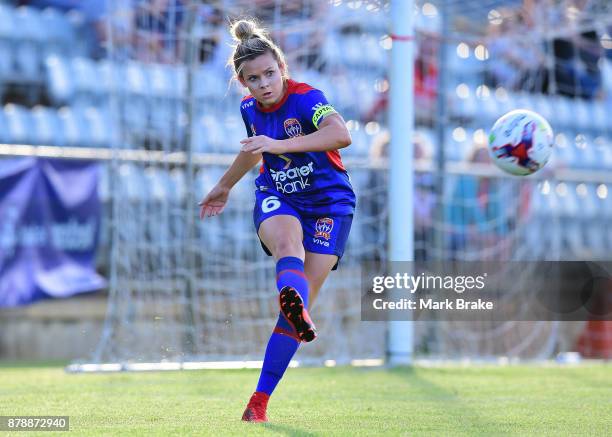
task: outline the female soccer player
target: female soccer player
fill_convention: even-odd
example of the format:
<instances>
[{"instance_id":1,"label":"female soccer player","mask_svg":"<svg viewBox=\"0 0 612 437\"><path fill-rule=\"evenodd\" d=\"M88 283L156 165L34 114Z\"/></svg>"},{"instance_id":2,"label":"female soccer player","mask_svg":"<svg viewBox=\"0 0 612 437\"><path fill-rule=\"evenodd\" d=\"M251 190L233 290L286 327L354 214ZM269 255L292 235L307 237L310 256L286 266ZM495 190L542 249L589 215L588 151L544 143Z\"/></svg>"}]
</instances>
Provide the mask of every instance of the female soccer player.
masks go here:
<instances>
[{"instance_id":1,"label":"female soccer player","mask_svg":"<svg viewBox=\"0 0 612 437\"><path fill-rule=\"evenodd\" d=\"M316 338L316 329L307 311L330 271L336 268L348 237L355 205L355 196L338 150L349 145L351 138L343 119L328 102L322 92L304 83L299 83L290 79L283 53L271 40L266 31L248 19L232 23L231 32L236 42L230 62L240 83L252 93L242 100L241 111L248 137L241 141L242 148L231 166L201 202L200 218L221 214L226 204L231 188L254 166L261 160L260 175L255 179L256 199L253 218L255 227L263 248L276 262L276 278L279 295L280 314L266 349L262 370L255 393L251 397L242 417L243 421L264 422L268 420L266 413L268 400L302 341L309 342Z\"/></svg>"}]
</instances>

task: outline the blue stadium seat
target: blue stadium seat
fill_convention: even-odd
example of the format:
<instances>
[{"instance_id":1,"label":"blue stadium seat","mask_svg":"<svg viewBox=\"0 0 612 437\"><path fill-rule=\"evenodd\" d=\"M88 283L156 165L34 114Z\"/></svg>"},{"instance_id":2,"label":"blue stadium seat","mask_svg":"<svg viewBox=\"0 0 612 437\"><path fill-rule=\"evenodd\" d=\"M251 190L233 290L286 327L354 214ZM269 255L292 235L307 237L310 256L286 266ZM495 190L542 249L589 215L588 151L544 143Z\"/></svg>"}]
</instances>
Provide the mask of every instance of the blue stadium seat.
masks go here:
<instances>
[{"instance_id":1,"label":"blue stadium seat","mask_svg":"<svg viewBox=\"0 0 612 437\"><path fill-rule=\"evenodd\" d=\"M223 98L223 97L228 89L228 83L226 83L221 75L211 67L203 65L195 72L194 83L194 96L199 99L206 99L217 100Z\"/></svg>"},{"instance_id":2,"label":"blue stadium seat","mask_svg":"<svg viewBox=\"0 0 612 437\"><path fill-rule=\"evenodd\" d=\"M118 184L119 192L129 200L134 201L141 201L147 198L147 182L145 178L143 170L139 167L130 163L124 163L120 165L118 172L119 177Z\"/></svg>"},{"instance_id":3,"label":"blue stadium seat","mask_svg":"<svg viewBox=\"0 0 612 437\"><path fill-rule=\"evenodd\" d=\"M11 51L12 44L17 35L15 29L14 9L4 4L0 3L0 56L0 73L4 76L11 73L13 69L12 60L12 49Z\"/></svg>"},{"instance_id":4,"label":"blue stadium seat","mask_svg":"<svg viewBox=\"0 0 612 437\"><path fill-rule=\"evenodd\" d=\"M172 194L170 201L174 203L180 204L186 195L187 189L186 184L185 173L179 167L170 171L170 177L168 181L168 189ZM201 199L197 199L198 201Z\"/></svg>"},{"instance_id":5,"label":"blue stadium seat","mask_svg":"<svg viewBox=\"0 0 612 437\"><path fill-rule=\"evenodd\" d=\"M479 123L483 123L487 125L487 127L492 125L503 113L500 109L501 106L498 100L491 95L488 98L478 99L478 105L476 113L476 117Z\"/></svg>"},{"instance_id":6,"label":"blue stadium seat","mask_svg":"<svg viewBox=\"0 0 612 437\"><path fill-rule=\"evenodd\" d=\"M561 234L568 252L567 254L564 250L564 255L569 256L574 258L579 257L583 257L586 249L585 240L582 224L574 220L568 220L563 227L563 231Z\"/></svg>"},{"instance_id":7,"label":"blue stadium seat","mask_svg":"<svg viewBox=\"0 0 612 437\"><path fill-rule=\"evenodd\" d=\"M506 91L505 97L501 100L497 99L499 103L498 110L500 114L504 114L510 111L517 109L519 104L519 98L517 94L511 91Z\"/></svg>"},{"instance_id":8,"label":"blue stadium seat","mask_svg":"<svg viewBox=\"0 0 612 437\"><path fill-rule=\"evenodd\" d=\"M517 255L518 259L529 260L542 259L542 255L544 254L546 241L542 238L546 235L542 231L544 220L540 218L532 218L521 224L518 233L524 235L525 248L517 248ZM525 255L520 255L519 250L524 251Z\"/></svg>"},{"instance_id":9,"label":"blue stadium seat","mask_svg":"<svg viewBox=\"0 0 612 437\"><path fill-rule=\"evenodd\" d=\"M14 8L0 2L0 38L9 40L13 39L17 37L15 30L15 12Z\"/></svg>"},{"instance_id":10,"label":"blue stadium seat","mask_svg":"<svg viewBox=\"0 0 612 437\"><path fill-rule=\"evenodd\" d=\"M542 94L538 94L533 96L534 104L536 112L543 116L550 123L554 116L554 109L548 96Z\"/></svg>"},{"instance_id":11,"label":"blue stadium seat","mask_svg":"<svg viewBox=\"0 0 612 437\"><path fill-rule=\"evenodd\" d=\"M73 53L73 43L76 38L74 27L66 15L53 8L46 8L41 15L41 23L45 31L47 40L45 49L47 53L55 53L68 54Z\"/></svg>"},{"instance_id":12,"label":"blue stadium seat","mask_svg":"<svg viewBox=\"0 0 612 437\"><path fill-rule=\"evenodd\" d=\"M95 104L99 97L104 93L105 89L104 85L99 76L98 66L96 62L89 58L83 57L73 57L70 62L70 70L75 92L77 94L75 103L86 105Z\"/></svg>"},{"instance_id":13,"label":"blue stadium seat","mask_svg":"<svg viewBox=\"0 0 612 437\"><path fill-rule=\"evenodd\" d=\"M352 139L352 144L347 148L341 150L342 157L343 156L367 157L369 152L370 148L371 137L367 135L362 124L357 130L353 129L350 132Z\"/></svg>"},{"instance_id":14,"label":"blue stadium seat","mask_svg":"<svg viewBox=\"0 0 612 437\"><path fill-rule=\"evenodd\" d=\"M599 163L598 168L605 170L612 170L612 141L601 134L594 139L595 151Z\"/></svg>"},{"instance_id":15,"label":"blue stadium seat","mask_svg":"<svg viewBox=\"0 0 612 437\"><path fill-rule=\"evenodd\" d=\"M134 96L140 97L149 95L150 85L147 68L141 63L134 61L129 61L125 67L125 78L126 92Z\"/></svg>"},{"instance_id":16,"label":"blue stadium seat","mask_svg":"<svg viewBox=\"0 0 612 437\"><path fill-rule=\"evenodd\" d=\"M364 56L363 48L362 43L360 36L355 36L351 35L351 36L340 37L339 40L342 53L342 62L350 66L356 67L363 66Z\"/></svg>"},{"instance_id":17,"label":"blue stadium seat","mask_svg":"<svg viewBox=\"0 0 612 437\"><path fill-rule=\"evenodd\" d=\"M467 58L462 58L457 55L457 42L454 42L447 45L447 55L448 55L446 68L448 68L451 72L451 77L459 82L464 82L474 88L480 84L482 73L485 64L475 58L473 53L473 49L470 49L470 56Z\"/></svg>"},{"instance_id":18,"label":"blue stadium seat","mask_svg":"<svg viewBox=\"0 0 612 437\"><path fill-rule=\"evenodd\" d=\"M63 107L59 109L58 113L64 135L64 146L75 147L80 147L89 146L87 134L85 131L85 127L86 123L81 112L69 107Z\"/></svg>"},{"instance_id":19,"label":"blue stadium seat","mask_svg":"<svg viewBox=\"0 0 612 437\"><path fill-rule=\"evenodd\" d=\"M20 81L37 82L42 79L40 53L38 48L32 43L28 42L24 42L17 45L15 56L15 62Z\"/></svg>"},{"instance_id":20,"label":"blue stadium seat","mask_svg":"<svg viewBox=\"0 0 612 437\"><path fill-rule=\"evenodd\" d=\"M477 114L480 106L480 102L476 97L474 89L469 89L469 95L465 98L455 97L454 102L456 108L454 112L455 115L464 118L473 119Z\"/></svg>"},{"instance_id":21,"label":"blue stadium seat","mask_svg":"<svg viewBox=\"0 0 612 437\"><path fill-rule=\"evenodd\" d=\"M385 51L380 44L379 36L371 35L364 35L364 39L361 44L362 52L362 56L364 56L367 63L371 68L381 71L385 71L387 67L389 52Z\"/></svg>"},{"instance_id":22,"label":"blue stadium seat","mask_svg":"<svg viewBox=\"0 0 612 437\"><path fill-rule=\"evenodd\" d=\"M20 6L14 15L16 29L19 29L19 37L20 39L32 42L37 45L41 45L46 42L48 36L47 33L48 29L43 25L45 24L38 9L27 6Z\"/></svg>"},{"instance_id":23,"label":"blue stadium seat","mask_svg":"<svg viewBox=\"0 0 612 437\"><path fill-rule=\"evenodd\" d=\"M578 215L587 218L592 219L596 219L600 216L601 212L604 208L600 198L598 198L596 192L596 185L592 184L585 184L586 188L586 194L580 196L582 200L579 213Z\"/></svg>"},{"instance_id":24,"label":"blue stadium seat","mask_svg":"<svg viewBox=\"0 0 612 437\"><path fill-rule=\"evenodd\" d=\"M185 88L185 70L173 66L160 64L153 64L148 67L148 75L150 82L150 94L157 98L167 99L184 97Z\"/></svg>"},{"instance_id":25,"label":"blue stadium seat","mask_svg":"<svg viewBox=\"0 0 612 437\"><path fill-rule=\"evenodd\" d=\"M0 110L0 144L3 143L9 143L11 142L11 138L8 129L8 121L5 116L4 111L1 107Z\"/></svg>"},{"instance_id":26,"label":"blue stadium seat","mask_svg":"<svg viewBox=\"0 0 612 437\"><path fill-rule=\"evenodd\" d=\"M465 129L466 135L464 140L455 140L453 137L453 131L456 126L448 127L445 133L445 159L448 161L462 161L467 157L469 150L471 150L473 142L473 130L469 129Z\"/></svg>"},{"instance_id":27,"label":"blue stadium seat","mask_svg":"<svg viewBox=\"0 0 612 437\"><path fill-rule=\"evenodd\" d=\"M554 149L552 159L556 166L564 168L574 168L579 157L578 156L574 143L575 134L572 132L567 131L557 132L556 141L556 146Z\"/></svg>"},{"instance_id":28,"label":"blue stadium seat","mask_svg":"<svg viewBox=\"0 0 612 437\"><path fill-rule=\"evenodd\" d=\"M607 257L610 252L608 250L608 243L604 237L603 239L601 235L605 235L608 230L607 226L600 220L590 222L585 228L585 243L589 251L595 258L604 259Z\"/></svg>"},{"instance_id":29,"label":"blue stadium seat","mask_svg":"<svg viewBox=\"0 0 612 437\"><path fill-rule=\"evenodd\" d=\"M237 202L243 205L247 204L250 205L252 204L252 198L254 190L253 178L249 175L246 175L236 184L232 190L233 201ZM216 175L218 181L221 176L221 174Z\"/></svg>"},{"instance_id":30,"label":"blue stadium seat","mask_svg":"<svg viewBox=\"0 0 612 437\"><path fill-rule=\"evenodd\" d=\"M168 198L172 195L167 190L167 184L165 180L169 177L166 170L151 166L144 169L144 176L147 186L147 200L149 205L146 223L152 240L167 244L169 240L169 207Z\"/></svg>"},{"instance_id":31,"label":"blue stadium seat","mask_svg":"<svg viewBox=\"0 0 612 437\"><path fill-rule=\"evenodd\" d=\"M612 224L612 184L606 184L607 188L607 196L602 199L598 197L598 205L600 209L602 216L607 220L609 224ZM612 232L607 231L610 235L610 242L612 245ZM596 187L595 185L593 188L595 193Z\"/></svg>"},{"instance_id":32,"label":"blue stadium seat","mask_svg":"<svg viewBox=\"0 0 612 437\"><path fill-rule=\"evenodd\" d=\"M16 35L15 59L20 81L40 81L41 65L42 48L46 41L46 33L40 13L37 9L26 6L20 6L12 16L14 23Z\"/></svg>"},{"instance_id":33,"label":"blue stadium seat","mask_svg":"<svg viewBox=\"0 0 612 437\"><path fill-rule=\"evenodd\" d=\"M0 84L3 79L12 79L15 73L14 56L14 48L16 39L18 34L15 30L15 26L14 9L4 4L0 3Z\"/></svg>"},{"instance_id":34,"label":"blue stadium seat","mask_svg":"<svg viewBox=\"0 0 612 437\"><path fill-rule=\"evenodd\" d=\"M570 111L572 115L572 120L574 128L580 131L590 129L592 121L591 120L592 115L590 112L589 104L582 99L566 99L570 107Z\"/></svg>"},{"instance_id":35,"label":"blue stadium seat","mask_svg":"<svg viewBox=\"0 0 612 437\"><path fill-rule=\"evenodd\" d=\"M160 169L152 166L145 169L144 174L148 189L149 195L152 200L166 202L174 194L168 190L170 185L168 172L164 169Z\"/></svg>"},{"instance_id":36,"label":"blue stadium seat","mask_svg":"<svg viewBox=\"0 0 612 437\"><path fill-rule=\"evenodd\" d=\"M210 247L210 250L221 250L224 244L223 229L223 225L222 221L227 219L227 214L221 215L221 220L217 219L212 220L210 219L206 222L199 221L200 232L207 247ZM202 198L212 189L219 179L222 174L223 170L217 167L206 166L201 168L196 175L195 181L198 199Z\"/></svg>"},{"instance_id":37,"label":"blue stadium seat","mask_svg":"<svg viewBox=\"0 0 612 437\"><path fill-rule=\"evenodd\" d=\"M114 111L112 111L110 107L106 105L101 105L103 106L98 107L105 129L107 129L107 138L109 146L123 147L120 127L118 121L118 114Z\"/></svg>"},{"instance_id":38,"label":"blue stadium seat","mask_svg":"<svg viewBox=\"0 0 612 437\"><path fill-rule=\"evenodd\" d=\"M149 114L150 104L149 106L143 97L132 97L126 96L121 103L122 119L126 123L126 128L131 136L137 139L141 139L149 134L148 127Z\"/></svg>"},{"instance_id":39,"label":"blue stadium seat","mask_svg":"<svg viewBox=\"0 0 612 437\"><path fill-rule=\"evenodd\" d=\"M30 112L27 108L18 105L8 104L4 108L4 112L7 122L8 140L10 143L21 144L31 144L35 142L36 138L32 118Z\"/></svg>"},{"instance_id":40,"label":"blue stadium seat","mask_svg":"<svg viewBox=\"0 0 612 437\"><path fill-rule=\"evenodd\" d=\"M516 105L514 109L527 109L533 111L537 111L538 100L533 94L525 92L520 92L513 95L515 99L514 105Z\"/></svg>"},{"instance_id":41,"label":"blue stadium seat","mask_svg":"<svg viewBox=\"0 0 612 437\"><path fill-rule=\"evenodd\" d=\"M103 94L107 95L114 90L119 91L124 84L124 81L122 77L122 69L114 62L107 59L103 59L97 64L100 84Z\"/></svg>"},{"instance_id":42,"label":"blue stadium seat","mask_svg":"<svg viewBox=\"0 0 612 437\"><path fill-rule=\"evenodd\" d=\"M2 87L5 80L11 80L14 73L13 54L11 49L11 45L8 41L0 39L0 93L3 93Z\"/></svg>"},{"instance_id":43,"label":"blue stadium seat","mask_svg":"<svg viewBox=\"0 0 612 437\"><path fill-rule=\"evenodd\" d=\"M569 183L565 183L566 188L566 193L561 194L557 193L559 201L560 209L559 211L561 215L571 219L577 217L583 203L584 198L579 198L576 189L576 184L568 182Z\"/></svg>"},{"instance_id":44,"label":"blue stadium seat","mask_svg":"<svg viewBox=\"0 0 612 437\"><path fill-rule=\"evenodd\" d=\"M102 203L105 204L110 201L111 197L110 186L110 164L106 162L101 162L99 166L98 194Z\"/></svg>"},{"instance_id":45,"label":"blue stadium seat","mask_svg":"<svg viewBox=\"0 0 612 437\"><path fill-rule=\"evenodd\" d=\"M355 80L354 83L354 91L352 95L352 106L361 108L361 113L366 113L374 104L377 98L377 93L374 87L373 80L370 78L366 78L362 77Z\"/></svg>"},{"instance_id":46,"label":"blue stadium seat","mask_svg":"<svg viewBox=\"0 0 612 437\"><path fill-rule=\"evenodd\" d=\"M152 64L148 66L149 88L151 95L158 98L167 98L170 94L170 90L173 85L170 73L170 67L159 64Z\"/></svg>"},{"instance_id":47,"label":"blue stadium seat","mask_svg":"<svg viewBox=\"0 0 612 437\"><path fill-rule=\"evenodd\" d=\"M118 83L123 91L122 95L125 99L121 102L123 113L123 117L131 134L137 138L142 138L150 134L149 129L149 123L150 113L152 106L149 101L149 84L148 71L142 63L134 61L130 61L122 68L116 65L113 68L119 67L117 74ZM108 73L113 74L111 69Z\"/></svg>"},{"instance_id":48,"label":"blue stadium seat","mask_svg":"<svg viewBox=\"0 0 612 437\"><path fill-rule=\"evenodd\" d=\"M95 107L89 107L75 106L74 109L77 114L78 120L83 122L85 136L83 139L84 143L82 144L91 147L102 147L107 148L112 146L112 136L115 129L110 125L110 121L108 115L105 116L99 108Z\"/></svg>"},{"instance_id":49,"label":"blue stadium seat","mask_svg":"<svg viewBox=\"0 0 612 437\"><path fill-rule=\"evenodd\" d=\"M182 99L186 96L187 80L187 67L180 65L170 66L170 76L173 85L170 89L170 97L177 99Z\"/></svg>"},{"instance_id":50,"label":"blue stadium seat","mask_svg":"<svg viewBox=\"0 0 612 437\"><path fill-rule=\"evenodd\" d=\"M571 99L565 97L557 96L550 96L551 102L554 109L554 116L549 121L553 126L557 126L562 129L566 129L575 125L574 120L574 115L572 112L572 108Z\"/></svg>"},{"instance_id":51,"label":"blue stadium seat","mask_svg":"<svg viewBox=\"0 0 612 437\"><path fill-rule=\"evenodd\" d=\"M223 128L221 124L222 120L210 114L206 114L201 117L194 129L195 141L195 149L199 152L218 152L222 147L226 137Z\"/></svg>"},{"instance_id":52,"label":"blue stadium seat","mask_svg":"<svg viewBox=\"0 0 612 437\"><path fill-rule=\"evenodd\" d=\"M322 55L327 65L337 65L342 59L343 52L340 46L340 39L337 33L330 33L327 37L322 47Z\"/></svg>"},{"instance_id":53,"label":"blue stadium seat","mask_svg":"<svg viewBox=\"0 0 612 437\"><path fill-rule=\"evenodd\" d=\"M49 95L54 104L58 105L67 103L71 101L74 95L75 84L72 78L72 74L69 62L65 57L58 55L50 55L45 59L47 88L49 92Z\"/></svg>"},{"instance_id":54,"label":"blue stadium seat","mask_svg":"<svg viewBox=\"0 0 612 437\"><path fill-rule=\"evenodd\" d=\"M337 106L345 119L359 119L361 115L361 112L367 107L357 104L353 86L353 82L344 77L340 77L334 82L334 86L336 94L334 98L334 102Z\"/></svg>"},{"instance_id":55,"label":"blue stadium seat","mask_svg":"<svg viewBox=\"0 0 612 437\"><path fill-rule=\"evenodd\" d=\"M534 191L532 195L531 210L535 218L541 221L550 222L551 217L558 212L558 199L554 192L555 184L547 181L534 186ZM544 186L548 187L548 191L544 193L543 188Z\"/></svg>"},{"instance_id":56,"label":"blue stadium seat","mask_svg":"<svg viewBox=\"0 0 612 437\"><path fill-rule=\"evenodd\" d=\"M44 145L52 145L59 146L63 145L63 132L59 118L56 110L51 109L40 106L38 106L32 109L32 116L34 123L34 130L36 137L36 143Z\"/></svg>"},{"instance_id":57,"label":"blue stadium seat","mask_svg":"<svg viewBox=\"0 0 612 437\"><path fill-rule=\"evenodd\" d=\"M592 107L593 112L592 115L592 127L596 130L600 131L604 131L609 128L609 110L607 110L604 102L600 101L595 101L597 102L593 102Z\"/></svg>"},{"instance_id":58,"label":"blue stadium seat","mask_svg":"<svg viewBox=\"0 0 612 437\"><path fill-rule=\"evenodd\" d=\"M150 105L150 118L151 126L160 140L167 140L172 136L174 127L178 124L178 115L176 111L177 109L169 99L155 99L154 103Z\"/></svg>"},{"instance_id":59,"label":"blue stadium seat","mask_svg":"<svg viewBox=\"0 0 612 437\"><path fill-rule=\"evenodd\" d=\"M597 156L595 145L591 136L580 133L574 137L574 145L578 158L576 164L577 168L593 169L598 167L600 157Z\"/></svg>"},{"instance_id":60,"label":"blue stadium seat","mask_svg":"<svg viewBox=\"0 0 612 437\"><path fill-rule=\"evenodd\" d=\"M150 82L149 90L149 94L151 98L148 103L151 109L150 120L152 127L160 137L161 140L166 140L170 138L182 135L181 130L184 130L184 109L183 100L186 95L186 69L169 65L155 64L147 66L147 76Z\"/></svg>"},{"instance_id":61,"label":"blue stadium seat","mask_svg":"<svg viewBox=\"0 0 612 437\"><path fill-rule=\"evenodd\" d=\"M228 153L237 153L242 146L239 142L246 137L246 132L242 118L234 115L225 117L222 129L224 134L220 145L221 149L220 151Z\"/></svg>"}]
</instances>

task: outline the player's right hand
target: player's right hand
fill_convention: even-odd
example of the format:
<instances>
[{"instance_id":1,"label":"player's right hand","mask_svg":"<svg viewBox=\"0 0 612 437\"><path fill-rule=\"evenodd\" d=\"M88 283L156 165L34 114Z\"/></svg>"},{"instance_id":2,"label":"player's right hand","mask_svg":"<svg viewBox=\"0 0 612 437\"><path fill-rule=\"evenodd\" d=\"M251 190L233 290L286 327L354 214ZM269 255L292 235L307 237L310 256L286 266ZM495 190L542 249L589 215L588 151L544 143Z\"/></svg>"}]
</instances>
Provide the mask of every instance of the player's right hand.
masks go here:
<instances>
[{"instance_id":1,"label":"player's right hand","mask_svg":"<svg viewBox=\"0 0 612 437\"><path fill-rule=\"evenodd\" d=\"M200 206L200 219L202 219L220 214L224 209L227 202L230 190L228 188L218 185L216 185L204 198L198 205Z\"/></svg>"}]
</instances>

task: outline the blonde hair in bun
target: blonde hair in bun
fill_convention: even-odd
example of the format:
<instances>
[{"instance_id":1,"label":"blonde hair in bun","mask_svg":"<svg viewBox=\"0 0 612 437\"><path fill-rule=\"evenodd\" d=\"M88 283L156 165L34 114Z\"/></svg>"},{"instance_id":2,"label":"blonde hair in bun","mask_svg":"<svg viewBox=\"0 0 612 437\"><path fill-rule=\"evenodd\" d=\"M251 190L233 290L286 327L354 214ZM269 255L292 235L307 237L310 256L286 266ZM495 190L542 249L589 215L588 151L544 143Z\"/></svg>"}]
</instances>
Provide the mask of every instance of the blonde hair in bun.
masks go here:
<instances>
[{"instance_id":1,"label":"blonde hair in bun","mask_svg":"<svg viewBox=\"0 0 612 437\"><path fill-rule=\"evenodd\" d=\"M241 19L231 24L230 32L232 36L236 42L242 42L247 40L258 34L264 33L261 30L254 21L245 19Z\"/></svg>"},{"instance_id":2,"label":"blonde hair in bun","mask_svg":"<svg viewBox=\"0 0 612 437\"><path fill-rule=\"evenodd\" d=\"M273 42L265 28L260 27L254 19L250 18L242 18L230 24L230 32L235 42L232 54L228 62L233 68L237 79L241 76L244 61L249 61L267 52L271 52L278 64L284 66L285 78L289 75L284 55L281 49Z\"/></svg>"}]
</instances>

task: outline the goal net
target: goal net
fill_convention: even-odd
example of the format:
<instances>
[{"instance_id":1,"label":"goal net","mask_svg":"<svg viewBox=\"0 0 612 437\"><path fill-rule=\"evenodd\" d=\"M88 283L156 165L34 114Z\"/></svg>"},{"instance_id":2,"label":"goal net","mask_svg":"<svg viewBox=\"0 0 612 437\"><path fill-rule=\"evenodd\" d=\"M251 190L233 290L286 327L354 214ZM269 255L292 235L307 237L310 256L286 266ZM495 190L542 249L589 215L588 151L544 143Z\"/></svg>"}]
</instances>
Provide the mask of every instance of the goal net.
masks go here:
<instances>
[{"instance_id":1,"label":"goal net","mask_svg":"<svg viewBox=\"0 0 612 437\"><path fill-rule=\"evenodd\" d=\"M245 132L238 108L245 90L233 82L225 63L230 53L228 21L246 15L259 18L286 53L291 76L323 90L347 123L354 142L341 152L359 200L348 246L339 270L331 273L311 313L321 333L318 340L301 348L295 359L303 363L339 363L385 359L386 324L360 321L361 267L365 261L387 262L388 179L387 174L389 63L391 46L389 1L348 0L253 1L223 0L205 2L109 0L107 58L99 62L100 73L112 91L105 102L122 132L113 146L114 158L106 168L105 188L109 228L107 244L110 285L108 313L102 338L90 362L128 365L156 362L247 362L260 360L278 313L273 261L262 252L252 225L253 174L248 175L234 187L224 214L200 223L196 203L210 190L233 159ZM611 108L610 60L612 11L607 1L447 1L415 3L415 259L523 260L598 259L610 253L612 209L609 191L612 154L608 117ZM425 358L550 358L555 352L573 349L581 336L589 335L584 323L536 322L491 322L415 322L415 356ZM556 134L556 151L547 168L529 179L510 177L491 167L485 148L488 129L499 116L514 108L534 109L549 120Z\"/></svg>"}]
</instances>

